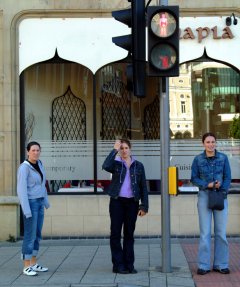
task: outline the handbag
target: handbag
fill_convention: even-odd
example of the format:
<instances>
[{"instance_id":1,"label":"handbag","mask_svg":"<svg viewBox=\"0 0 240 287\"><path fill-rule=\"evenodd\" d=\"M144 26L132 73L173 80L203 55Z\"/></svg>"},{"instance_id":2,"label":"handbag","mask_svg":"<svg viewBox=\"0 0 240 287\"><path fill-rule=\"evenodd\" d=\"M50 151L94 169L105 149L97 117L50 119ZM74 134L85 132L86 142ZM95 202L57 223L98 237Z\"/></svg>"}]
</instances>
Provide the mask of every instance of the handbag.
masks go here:
<instances>
[{"instance_id":1,"label":"handbag","mask_svg":"<svg viewBox=\"0 0 240 287\"><path fill-rule=\"evenodd\" d=\"M208 208L214 210L223 210L224 208L224 193L217 189L211 189L213 190L208 190Z\"/></svg>"}]
</instances>

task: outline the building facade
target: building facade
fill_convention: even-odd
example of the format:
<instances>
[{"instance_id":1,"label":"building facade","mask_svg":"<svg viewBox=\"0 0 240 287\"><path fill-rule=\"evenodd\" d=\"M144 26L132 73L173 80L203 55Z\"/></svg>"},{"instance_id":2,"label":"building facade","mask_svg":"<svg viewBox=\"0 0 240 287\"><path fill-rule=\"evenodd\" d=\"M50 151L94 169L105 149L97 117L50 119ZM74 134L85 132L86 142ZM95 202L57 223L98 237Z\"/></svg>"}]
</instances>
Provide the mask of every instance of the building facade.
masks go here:
<instances>
[{"instance_id":1,"label":"building facade","mask_svg":"<svg viewBox=\"0 0 240 287\"><path fill-rule=\"evenodd\" d=\"M109 232L108 197L104 191L109 183L110 175L103 171L101 167L104 159L112 147L115 139L121 137L129 137L133 144L133 153L145 165L150 197L150 208L148 216L138 220L136 234L142 236L161 236L160 155L160 120L159 78L146 77L146 97L141 99L134 97L128 89L127 84L126 69L130 60L126 52L112 43L111 38L117 35L126 34L130 32L111 17L111 11L129 7L128 1L73 1L36 1L20 0L17 4L12 0L7 0L0 3L0 216L1 240L5 240L10 236L19 237L21 233L21 214L16 194L16 175L19 164L26 156L25 149L27 141L38 140L42 147L41 159L47 170L48 189L51 208L46 212L44 235L49 237L70 236L82 237L91 236L108 236ZM240 141L230 137L229 130L234 117L238 117L240 112L240 59L238 55L240 40L239 24L227 26L225 19L234 13L239 21L240 7L238 1L210 1L194 1L169 1L169 5L180 5L180 76L169 80L170 102L170 164L179 168L179 183L182 191L179 196L171 198L171 234L176 235L198 235L197 192L191 192L190 175L192 158L202 150L201 135L207 131L214 131L218 138L218 149L227 153L231 165L233 178L229 200L229 218L228 233L236 235L240 232L239 216L240 154ZM155 5L159 2L153 0L150 5Z\"/></svg>"}]
</instances>

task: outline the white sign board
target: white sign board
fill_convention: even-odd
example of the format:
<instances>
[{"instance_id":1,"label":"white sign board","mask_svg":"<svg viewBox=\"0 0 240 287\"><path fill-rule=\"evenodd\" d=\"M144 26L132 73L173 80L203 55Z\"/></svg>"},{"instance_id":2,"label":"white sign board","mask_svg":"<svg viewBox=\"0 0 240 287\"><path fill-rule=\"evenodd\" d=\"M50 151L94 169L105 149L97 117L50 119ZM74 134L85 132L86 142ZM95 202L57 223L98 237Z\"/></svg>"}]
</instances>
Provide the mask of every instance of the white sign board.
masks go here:
<instances>
[{"instance_id":1,"label":"white sign board","mask_svg":"<svg viewBox=\"0 0 240 287\"><path fill-rule=\"evenodd\" d=\"M205 50L207 55L214 60L218 60L223 61L232 65L239 69L240 69L240 57L238 57L239 52L240 40L240 32L239 25L226 26L226 17L217 17L180 17L180 61L181 63L199 58L203 55Z\"/></svg>"},{"instance_id":2,"label":"white sign board","mask_svg":"<svg viewBox=\"0 0 240 287\"><path fill-rule=\"evenodd\" d=\"M125 58L128 52L112 43L112 37L117 36L130 34L130 29L125 25L111 18L34 18L32 19L25 19L20 23L19 30L19 74L28 67L34 64L53 58L56 50L61 58L67 60L75 62L85 66L95 73L98 69L107 64ZM213 59L223 61L232 65L240 70L240 56L238 58L240 42L240 32L239 25L226 26L226 17L180 17L180 61L181 63L201 57L205 49L208 56Z\"/></svg>"},{"instance_id":3,"label":"white sign board","mask_svg":"<svg viewBox=\"0 0 240 287\"><path fill-rule=\"evenodd\" d=\"M112 37L131 33L130 29L125 25L112 18L45 18L35 19L26 19L22 21L19 27L19 74L25 69L34 64L53 58L57 49L58 55L63 59L78 63L87 67L94 73L101 67L111 62L117 61L126 57L128 52L112 43Z\"/></svg>"}]
</instances>

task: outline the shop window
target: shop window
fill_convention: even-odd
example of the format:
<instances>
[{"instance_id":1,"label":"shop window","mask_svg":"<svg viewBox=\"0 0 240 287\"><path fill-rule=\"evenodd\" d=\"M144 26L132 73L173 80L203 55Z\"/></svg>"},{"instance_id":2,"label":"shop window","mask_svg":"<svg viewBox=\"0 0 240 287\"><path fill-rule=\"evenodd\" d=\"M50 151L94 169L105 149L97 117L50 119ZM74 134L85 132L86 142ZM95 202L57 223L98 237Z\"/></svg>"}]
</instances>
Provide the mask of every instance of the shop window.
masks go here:
<instances>
[{"instance_id":1,"label":"shop window","mask_svg":"<svg viewBox=\"0 0 240 287\"><path fill-rule=\"evenodd\" d=\"M180 77L184 76L187 80L185 82L187 86L178 85L178 81L170 82L170 126L174 132L174 139L177 143L172 143L172 147L171 152L172 160L171 164L174 164L179 167L179 178L184 182L189 182L191 171L191 164L194 156L202 151L201 138L206 131L212 131L217 137L217 149L227 154L230 162L232 173L232 183L230 189L231 192L240 192L240 178L238 169L240 154L239 155L240 146L239 139L234 139L230 138L230 127L234 118L240 116L240 74L231 68L221 63L213 62L201 62L190 62L186 63L187 69L183 69L180 65ZM179 98L175 96L184 88L187 96L184 102L182 93ZM187 131L180 131L181 127L187 128ZM186 115L186 104L188 107L188 112ZM181 113L178 113L179 106Z\"/></svg>"},{"instance_id":2,"label":"shop window","mask_svg":"<svg viewBox=\"0 0 240 287\"><path fill-rule=\"evenodd\" d=\"M97 74L96 130L97 137L93 138L93 104L92 89L93 77L89 71L80 65L67 63L63 65L55 64L35 65L25 72L25 114L26 140L38 140L42 146L42 152L41 157L47 169L48 182L50 191L58 191L63 188L74 190L93 191L95 182L99 191L103 191L110 182L110 174L103 172L101 166L106 156L111 149L116 138L127 136L132 140L134 155L145 164L148 183L151 191L159 191L160 175L160 108L158 87L160 83L155 79L149 79L147 94L145 99L136 99L127 89L127 83L125 74L126 64L117 63ZM215 133L218 139L218 149L228 154L232 169L232 175L235 191L239 188L239 171L238 167L240 146L238 140L229 138L229 129L233 118L238 116L240 112L240 78L237 72L223 64L211 62L191 62L183 64L189 68L180 70L180 77L184 77L185 87L177 81L170 81L169 97L170 101L170 147L171 165L179 166L179 179L183 182L189 182L193 157L202 150L201 139L204 132L211 131ZM97 144L97 163L94 162L94 144ZM97 182L94 181L94 167L97 171ZM79 81L79 77L73 78L69 75L78 75L85 81ZM53 103L55 112L50 112ZM188 113L186 115L186 104Z\"/></svg>"},{"instance_id":3,"label":"shop window","mask_svg":"<svg viewBox=\"0 0 240 287\"><path fill-rule=\"evenodd\" d=\"M84 191L89 192L94 190L93 182L93 141L91 133L92 129L92 97L90 88L92 81L92 77L88 69L78 64L68 62L62 60L58 57L44 63L34 65L25 70L22 77L24 81L25 113L25 138L27 141L34 140L38 141L42 146L41 158L46 170L49 192L58 192L65 188L67 192L74 191ZM79 77L83 80L79 83ZM78 187L82 189L70 189Z\"/></svg>"}]
</instances>

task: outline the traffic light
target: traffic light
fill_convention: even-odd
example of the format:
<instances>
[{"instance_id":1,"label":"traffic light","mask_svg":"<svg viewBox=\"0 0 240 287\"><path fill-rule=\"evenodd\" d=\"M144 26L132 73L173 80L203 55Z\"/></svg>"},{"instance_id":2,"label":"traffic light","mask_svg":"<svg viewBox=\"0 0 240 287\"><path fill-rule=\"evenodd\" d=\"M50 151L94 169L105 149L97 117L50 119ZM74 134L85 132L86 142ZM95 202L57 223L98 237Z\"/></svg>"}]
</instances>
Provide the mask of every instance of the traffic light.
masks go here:
<instances>
[{"instance_id":1,"label":"traffic light","mask_svg":"<svg viewBox=\"0 0 240 287\"><path fill-rule=\"evenodd\" d=\"M149 6L147 11L148 25L148 76L165 77L174 77L179 76L179 6Z\"/></svg>"},{"instance_id":2,"label":"traffic light","mask_svg":"<svg viewBox=\"0 0 240 287\"><path fill-rule=\"evenodd\" d=\"M131 2L131 9L127 9L115 11L112 12L112 16L117 20L127 25L132 28L130 35L117 36L112 38L112 42L118 46L126 50L130 53L132 59L132 63L127 67L127 74L128 82L132 82L132 87L134 95L138 97L145 97L145 65L146 61L145 36L146 21L145 16L145 0L128 0L128 2Z\"/></svg>"},{"instance_id":3,"label":"traffic light","mask_svg":"<svg viewBox=\"0 0 240 287\"><path fill-rule=\"evenodd\" d=\"M123 9L125 10L121 10L113 11L112 14L113 17L120 22L124 23L125 24L129 26L127 27L132 27L132 10L130 9ZM112 38L112 42L118 46L126 50L130 53L132 52L132 36L130 35L122 35L124 36L120 36L114 37ZM131 2L131 0L128 0L128 2Z\"/></svg>"}]
</instances>

